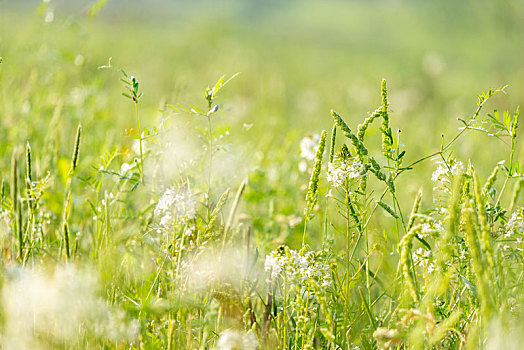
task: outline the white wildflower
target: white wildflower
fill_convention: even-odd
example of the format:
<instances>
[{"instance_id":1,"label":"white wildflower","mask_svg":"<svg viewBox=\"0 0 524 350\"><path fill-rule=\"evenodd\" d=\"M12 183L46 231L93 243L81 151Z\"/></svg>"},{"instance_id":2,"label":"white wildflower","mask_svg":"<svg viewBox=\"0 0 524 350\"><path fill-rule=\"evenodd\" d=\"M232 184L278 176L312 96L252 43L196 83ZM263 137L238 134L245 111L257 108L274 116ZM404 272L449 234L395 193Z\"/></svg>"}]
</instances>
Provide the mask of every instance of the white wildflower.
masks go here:
<instances>
[{"instance_id":1,"label":"white wildflower","mask_svg":"<svg viewBox=\"0 0 524 350\"><path fill-rule=\"evenodd\" d=\"M429 260L431 257L431 251L424 248L419 248L414 252L413 257L414 263L417 265L425 266L428 264Z\"/></svg>"},{"instance_id":2,"label":"white wildflower","mask_svg":"<svg viewBox=\"0 0 524 350\"><path fill-rule=\"evenodd\" d=\"M271 278L275 278L285 273L289 281L294 281L303 285L314 279L324 288L326 288L332 285L331 271L329 265L322 262L322 255L317 252L312 251L303 255L295 250L289 250L283 251L281 248L272 252L266 256L265 265L265 272L271 271Z\"/></svg>"},{"instance_id":3,"label":"white wildflower","mask_svg":"<svg viewBox=\"0 0 524 350\"><path fill-rule=\"evenodd\" d=\"M327 180L335 187L342 187L346 180L357 179L361 178L364 167L362 163L358 161L353 162L348 164L342 160L337 159L333 162L328 162Z\"/></svg>"},{"instance_id":4,"label":"white wildflower","mask_svg":"<svg viewBox=\"0 0 524 350\"><path fill-rule=\"evenodd\" d=\"M177 194L174 205L177 214L183 215L189 218L193 218L196 214L196 206L193 198L191 194L187 192L184 192Z\"/></svg>"},{"instance_id":5,"label":"white wildflower","mask_svg":"<svg viewBox=\"0 0 524 350\"><path fill-rule=\"evenodd\" d=\"M167 211L168 211L175 200L175 192L172 188L168 188L164 193L159 200L155 209L155 215L158 215Z\"/></svg>"},{"instance_id":6,"label":"white wildflower","mask_svg":"<svg viewBox=\"0 0 524 350\"><path fill-rule=\"evenodd\" d=\"M169 214L165 214L160 221L160 225L164 227L165 228L169 228L171 226L172 220L172 216Z\"/></svg>"},{"instance_id":7,"label":"white wildflower","mask_svg":"<svg viewBox=\"0 0 524 350\"><path fill-rule=\"evenodd\" d=\"M267 255L265 260L264 267L266 272L271 272L271 278L276 278L281 273L286 262L286 258L278 251L274 251Z\"/></svg>"},{"instance_id":8,"label":"white wildflower","mask_svg":"<svg viewBox=\"0 0 524 350\"><path fill-rule=\"evenodd\" d=\"M174 188L168 188L160 198L154 211L155 215L159 215L164 214L171 210L177 215L182 216L189 218L193 218L196 214L196 204L190 192L184 191L175 192Z\"/></svg>"},{"instance_id":9,"label":"white wildflower","mask_svg":"<svg viewBox=\"0 0 524 350\"><path fill-rule=\"evenodd\" d=\"M133 168L133 166L127 163L123 163L121 166L120 175L125 175L127 174L129 170Z\"/></svg>"},{"instance_id":10,"label":"white wildflower","mask_svg":"<svg viewBox=\"0 0 524 350\"><path fill-rule=\"evenodd\" d=\"M420 236L424 238L427 237L432 234L444 232L444 227L442 222L440 221L432 221L430 222L423 223L421 229Z\"/></svg>"},{"instance_id":11,"label":"white wildflower","mask_svg":"<svg viewBox=\"0 0 524 350\"><path fill-rule=\"evenodd\" d=\"M464 172L465 169L463 163L460 161L455 161L451 169L451 172L454 177L460 173Z\"/></svg>"},{"instance_id":12,"label":"white wildflower","mask_svg":"<svg viewBox=\"0 0 524 350\"><path fill-rule=\"evenodd\" d=\"M454 161L449 169L446 164L442 162L438 162L438 166L436 170L432 173L432 181L451 182L450 175L455 176L464 171L464 164L460 161Z\"/></svg>"},{"instance_id":13,"label":"white wildflower","mask_svg":"<svg viewBox=\"0 0 524 350\"><path fill-rule=\"evenodd\" d=\"M524 217L522 211L523 210L520 210L514 213L513 213L509 221L507 222L506 227L506 232L504 235L505 238L508 238L514 234L517 234L522 235L524 232Z\"/></svg>"},{"instance_id":14,"label":"white wildflower","mask_svg":"<svg viewBox=\"0 0 524 350\"><path fill-rule=\"evenodd\" d=\"M289 252L292 258L292 264L302 270L306 269L308 264L308 261L306 257L302 256L295 250L289 250Z\"/></svg>"},{"instance_id":15,"label":"white wildflower","mask_svg":"<svg viewBox=\"0 0 524 350\"><path fill-rule=\"evenodd\" d=\"M184 231L184 237L191 237L193 234L193 230L194 232L195 228L187 227Z\"/></svg>"},{"instance_id":16,"label":"white wildflower","mask_svg":"<svg viewBox=\"0 0 524 350\"><path fill-rule=\"evenodd\" d=\"M327 180L335 187L342 187L344 183L346 176L345 170L341 167L336 166L335 164L330 162L329 164L328 162Z\"/></svg>"},{"instance_id":17,"label":"white wildflower","mask_svg":"<svg viewBox=\"0 0 524 350\"><path fill-rule=\"evenodd\" d=\"M433 172L432 177L432 181L437 181L441 179L442 177L447 176L448 170L449 169L445 168L442 164L439 164L436 170Z\"/></svg>"},{"instance_id":18,"label":"white wildflower","mask_svg":"<svg viewBox=\"0 0 524 350\"><path fill-rule=\"evenodd\" d=\"M428 264L427 270L429 274L431 274L436 271L438 270L438 266L432 262Z\"/></svg>"},{"instance_id":19,"label":"white wildflower","mask_svg":"<svg viewBox=\"0 0 524 350\"><path fill-rule=\"evenodd\" d=\"M320 140L320 136L319 134L315 134L313 135L304 137L301 141L300 144L301 153L300 156L301 157L307 160L312 160L316 158L316 153Z\"/></svg>"}]
</instances>

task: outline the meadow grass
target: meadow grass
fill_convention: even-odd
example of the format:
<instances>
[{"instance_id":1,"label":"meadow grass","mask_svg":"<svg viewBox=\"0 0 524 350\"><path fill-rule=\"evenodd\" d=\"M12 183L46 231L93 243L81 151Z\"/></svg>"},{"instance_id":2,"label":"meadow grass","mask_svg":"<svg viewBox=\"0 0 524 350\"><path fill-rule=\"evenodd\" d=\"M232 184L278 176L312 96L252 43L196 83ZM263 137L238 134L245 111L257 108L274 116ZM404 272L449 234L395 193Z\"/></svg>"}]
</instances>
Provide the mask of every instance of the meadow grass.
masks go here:
<instances>
[{"instance_id":1,"label":"meadow grass","mask_svg":"<svg viewBox=\"0 0 524 350\"><path fill-rule=\"evenodd\" d=\"M463 348L502 344L501 332L519 333L522 263L523 209L517 206L521 185L518 161L514 162L519 112L482 114L485 103L503 89L491 89L479 95L476 110L449 141L443 140L439 150L406 165L403 160L406 151L391 131L386 81L381 84L382 105L359 125L357 135L338 112L330 111L334 122L329 144L325 130L317 141L303 140L302 155L311 174L304 196L304 217L287 225L302 226L302 243L294 248L284 244L278 247L263 237L264 228L251 219L236 215L241 202L256 206L257 200L242 197L246 188L264 186L263 181L252 176L241 181L234 199L229 199L230 188L221 188L219 154L229 152L213 125L221 115L216 100L225 83L225 76L205 92L206 109L182 105L168 107L165 121L151 132L131 134L138 142L132 154L108 153L84 175L75 174L83 153L81 145L82 126L77 128L69 170L61 176L58 156L43 166L43 157L26 142L25 169L20 169L19 152L13 151L10 180L2 183L4 302L12 306L2 312L2 340L5 346L127 347L132 348L323 348L430 347ZM508 164L500 162L482 185L471 160L465 163L453 157L453 149L469 131L482 131L492 138L509 139ZM433 205L423 208L419 190L409 217L400 208L396 179L408 176L417 163L435 161ZM200 129L200 149L179 164L173 164L164 143L171 132L167 122L175 118L199 119L207 128ZM365 138L367 129L377 127L383 135L379 152L375 155ZM70 274L93 281L72 295L62 293L78 287L75 279L63 277ZM502 194L510 181L516 182L509 210L502 205L509 199ZM137 78L125 76L132 81L131 100L137 105L139 95ZM13 287L31 294L11 301ZM88 212L71 216L71 212L82 211L80 201L88 203ZM68 313L68 317L52 314L58 311ZM504 180L497 179L498 172L504 173ZM73 186L82 182L82 192ZM13 325L30 322L20 329ZM25 189L18 185L24 176ZM54 197L63 198L61 207ZM65 330L72 321L74 330Z\"/></svg>"},{"instance_id":2,"label":"meadow grass","mask_svg":"<svg viewBox=\"0 0 524 350\"><path fill-rule=\"evenodd\" d=\"M194 96L163 98L153 108L141 76L135 76L131 69L120 70L111 59L96 69L76 70L85 64L81 55L63 56L65 70L39 65L26 74L14 69L9 55L0 60L1 105L5 118L0 194L0 225L1 273L0 344L6 348L233 349L519 348L522 341L522 301L524 210L522 203L522 167L519 163L518 108L503 112L492 106L508 102L499 98L507 88L490 89L478 94L475 105L472 92L462 92L472 101L471 116L443 121L451 132L429 137L424 131L411 135L408 121L395 112L394 88L389 88L385 79L375 82L372 112L363 117L335 103L321 113L327 127L304 131L296 118L272 128L270 123L254 126L247 120L236 120L235 103L247 103L228 92L258 77L248 74L223 76ZM260 119L283 105L267 96L256 103ZM62 52L43 45L40 50L47 58ZM87 81L82 87L74 87L74 73ZM30 125L26 128L15 125L17 118ZM106 2L100 1L91 9L99 11ZM268 140L266 133L283 133Z\"/></svg>"}]
</instances>

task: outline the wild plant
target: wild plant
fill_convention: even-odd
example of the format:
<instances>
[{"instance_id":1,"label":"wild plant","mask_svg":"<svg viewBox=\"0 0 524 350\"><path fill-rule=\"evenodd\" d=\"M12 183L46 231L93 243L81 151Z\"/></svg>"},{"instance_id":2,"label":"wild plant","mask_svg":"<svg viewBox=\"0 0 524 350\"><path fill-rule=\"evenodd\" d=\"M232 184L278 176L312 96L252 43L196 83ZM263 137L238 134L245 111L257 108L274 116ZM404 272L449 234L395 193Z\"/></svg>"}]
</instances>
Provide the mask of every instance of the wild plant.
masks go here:
<instances>
[{"instance_id":1,"label":"wild plant","mask_svg":"<svg viewBox=\"0 0 524 350\"><path fill-rule=\"evenodd\" d=\"M295 282L285 277L279 281L283 289L280 309L283 316L274 320L280 331L280 343L286 348L305 348L308 342L324 348L346 348L355 343L366 348L378 345L386 347L401 346L427 347L432 346L461 347L465 344L476 344L485 335L478 335L493 319L495 310L500 307L501 300L493 295L493 291L498 289L496 274L496 256L493 246L496 221L505 222L505 210L500 206L501 192L490 205L488 198L494 198L496 177L499 167L505 171L506 177L500 192L504 191L510 179L521 177L516 172L513 158L518 120L518 110L512 118L508 113L503 121L490 115L480 122L480 111L488 100L504 89L490 90L479 95L476 112L450 141L441 145L440 150L404 166L403 162L406 152L390 131L386 83L382 82L382 105L359 125L356 135L338 112L331 111L335 123L326 177L330 189L327 196L337 202L338 212L345 222L344 249L338 253L336 220L325 210L324 232L334 229L335 240L323 246L336 257L332 266L333 288L319 292L320 305L331 305L319 308L313 322L309 322L310 328L304 330L300 317L305 312L294 310L293 305L310 305L301 299L310 292L289 293L297 287L307 288L305 282ZM482 131L496 137L510 137L510 167L505 167L500 163L484 185L480 184L477 174L470 164L467 170L461 162L451 156L452 146L469 129ZM431 158L437 158L438 169L433 173L433 181L437 182L435 189L435 209L421 213L422 191L416 197L410 217L405 218L396 194L395 180L418 163ZM398 281L387 287L381 279L379 270L384 263L374 264L370 263L380 244L371 234L378 206L396 221L397 235L384 234L384 241L398 241L398 250L390 253L399 255L397 273L390 277ZM364 142L366 132L374 120L382 118L382 156L387 164L382 164L372 155ZM324 135L320 141L306 200L305 238L307 220L315 213L311 208L313 194L318 197L319 162L323 159ZM462 300L464 294L455 294L460 288L470 291L479 302L480 308ZM334 151L337 127L344 134L350 146L343 144L338 152ZM274 252L265 259L268 266L275 265L278 254ZM369 181L374 178L385 187L378 196L375 192L376 185ZM293 252L298 257L304 257L309 248L303 243L301 253ZM480 324L473 322L472 315L485 320ZM386 194L391 196L392 204L385 202ZM473 330L469 339L466 324ZM395 322L398 327L382 327ZM491 134L490 129L498 129L499 133ZM283 266L269 269L283 271ZM456 324L462 324L462 331L456 328ZM282 257L287 248L280 248ZM279 303L273 294L272 303ZM515 191L521 190L519 180ZM493 123L486 127L487 119Z\"/></svg>"},{"instance_id":2,"label":"wild plant","mask_svg":"<svg viewBox=\"0 0 524 350\"><path fill-rule=\"evenodd\" d=\"M224 76L205 90L202 109L195 105L169 104L158 127L146 128L138 113L141 95L137 79L124 73L125 94L135 105L137 150L116 146L95 159L84 146L91 136L78 125L72 153L62 156L59 142L47 140L49 156L32 142L25 147L25 167L20 147L12 150L10 178L0 185L1 204L0 217L9 236L1 236L4 272L0 281L4 294L13 298L22 285L37 286L46 292L50 307L76 310L70 318L36 307L34 294L22 294L32 307L7 307L1 313L0 340L9 346L17 334L29 339L25 344L43 343L61 347L202 348L352 349L399 348L475 348L502 345L497 332L509 332L520 340L523 262L524 209L521 204L522 176L518 161L517 132L519 111L482 113L489 100L504 88L480 93L474 113L450 139L444 138L434 152L422 157L405 148L396 129L385 80L381 82L378 107L355 126L343 114L333 110L325 118L332 121L331 131L308 136L300 143L302 163L291 161L292 155L282 154L282 174L273 177L262 169L252 170L247 178L230 176L225 181L219 156L232 148L228 140L227 112L219 98L229 80ZM461 158L455 148L467 131L507 143L508 158L492 165L487 177L473 159ZM433 192L409 195L398 180L426 160L436 166L431 178ZM166 161L186 142L191 144L189 155L174 166ZM286 178L299 178L308 183L301 189L287 190ZM278 212L280 202L292 208L292 214ZM7 265L17 263L23 272L15 273ZM58 116L50 125L59 125Z\"/></svg>"},{"instance_id":3,"label":"wild plant","mask_svg":"<svg viewBox=\"0 0 524 350\"><path fill-rule=\"evenodd\" d=\"M124 75L125 79L121 79L122 83L124 83L128 92L121 93L123 96L129 99L134 103L135 109L137 132L134 136L139 142L140 168L140 178L143 183L144 180L144 175L143 150L142 146L143 140L143 136L142 131L140 126L139 109L138 110L139 99L142 97L143 93L139 91L139 83L135 76L128 76L126 72L122 70L122 74Z\"/></svg>"}]
</instances>

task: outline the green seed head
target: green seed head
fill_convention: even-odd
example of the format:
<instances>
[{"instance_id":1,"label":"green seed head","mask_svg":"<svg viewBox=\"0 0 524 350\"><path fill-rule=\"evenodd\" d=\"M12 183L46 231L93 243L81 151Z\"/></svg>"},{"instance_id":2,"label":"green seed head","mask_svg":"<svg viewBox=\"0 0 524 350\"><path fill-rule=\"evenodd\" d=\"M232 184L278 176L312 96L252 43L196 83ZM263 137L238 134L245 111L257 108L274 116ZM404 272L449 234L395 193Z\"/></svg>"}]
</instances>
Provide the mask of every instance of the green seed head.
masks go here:
<instances>
[{"instance_id":1,"label":"green seed head","mask_svg":"<svg viewBox=\"0 0 524 350\"><path fill-rule=\"evenodd\" d=\"M29 188L30 188L32 181L32 173L31 154L31 147L28 140L26 147L26 183L28 187Z\"/></svg>"},{"instance_id":2,"label":"green seed head","mask_svg":"<svg viewBox=\"0 0 524 350\"><path fill-rule=\"evenodd\" d=\"M332 130L331 141L330 145L330 149L329 162L333 162L335 150L336 138L336 133L337 127L336 129L336 124L334 124Z\"/></svg>"},{"instance_id":3,"label":"green seed head","mask_svg":"<svg viewBox=\"0 0 524 350\"><path fill-rule=\"evenodd\" d=\"M306 208L305 212L307 216L311 215L313 209L317 202L318 196L318 185L320 176L322 160L325 148L327 134L325 130L323 130L321 136L318 149L317 150L315 163L314 167L309 184L308 191L306 195Z\"/></svg>"},{"instance_id":4,"label":"green seed head","mask_svg":"<svg viewBox=\"0 0 524 350\"><path fill-rule=\"evenodd\" d=\"M351 159L351 154L346 144L344 144L340 147L342 148L337 152L337 157L342 160L346 162Z\"/></svg>"},{"instance_id":5,"label":"green seed head","mask_svg":"<svg viewBox=\"0 0 524 350\"><path fill-rule=\"evenodd\" d=\"M519 108L517 108L515 112L511 128L511 134L512 138L516 138L516 132L518 124L519 112Z\"/></svg>"},{"instance_id":6,"label":"green seed head","mask_svg":"<svg viewBox=\"0 0 524 350\"><path fill-rule=\"evenodd\" d=\"M71 176L75 171L77 167L78 163L79 155L79 151L81 138L82 126L78 125L75 141L74 149L72 159L71 168L69 172Z\"/></svg>"}]
</instances>

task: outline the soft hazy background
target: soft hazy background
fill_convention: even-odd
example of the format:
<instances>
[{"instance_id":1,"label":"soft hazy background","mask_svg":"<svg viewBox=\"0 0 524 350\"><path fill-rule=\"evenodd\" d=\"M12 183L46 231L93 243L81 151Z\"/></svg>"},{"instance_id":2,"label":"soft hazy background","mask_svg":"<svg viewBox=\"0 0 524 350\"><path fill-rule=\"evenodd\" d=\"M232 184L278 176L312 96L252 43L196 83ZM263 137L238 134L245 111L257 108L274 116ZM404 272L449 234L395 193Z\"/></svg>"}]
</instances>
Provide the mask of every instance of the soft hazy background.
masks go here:
<instances>
[{"instance_id":1,"label":"soft hazy background","mask_svg":"<svg viewBox=\"0 0 524 350\"><path fill-rule=\"evenodd\" d=\"M426 132L429 126L436 128L427 141L433 141L444 131L455 127L455 117L472 112L476 93L491 86L509 85L509 97L502 98L501 104L512 106L523 97L524 65L524 3L513 0L487 1L218 1L127 1L110 0L95 18L86 16L91 1L50 1L46 7L37 1L0 1L0 51L4 58L2 91L27 86L34 73L42 89L54 89L49 94L64 94L77 87L88 94L91 89L103 86L108 110L105 117L125 125L120 106L126 102L117 93L121 89L118 75L95 69L112 57L115 68L122 68L138 77L145 92L144 102L150 111L151 123L160 101L171 103L191 100L222 74L242 73L229 88L227 103L242 111L241 118L271 135L276 127L298 132L315 131L330 124L328 110L334 108L356 122L379 104L378 90L381 77L388 78L395 123L407 132ZM20 110L23 103L12 100L12 110L2 110L4 122L16 116L18 121L25 121ZM46 113L30 114L34 125L44 121ZM38 128L29 127L20 133L38 132ZM31 103L32 96L22 96Z\"/></svg>"},{"instance_id":2,"label":"soft hazy background","mask_svg":"<svg viewBox=\"0 0 524 350\"><path fill-rule=\"evenodd\" d=\"M95 15L89 11L95 1L0 1L0 51L3 61L0 71L1 145L4 165L8 164L10 146L30 140L37 146L49 131L51 118L58 103L63 104L61 127L72 131L81 120L87 133L84 143L89 150L81 160L86 165L110 148L132 143L123 130L134 127L133 107L121 95L120 68L137 77L144 95L141 105L141 117L146 128L158 125L168 104L204 105L203 90L224 74L241 73L225 90L221 98L222 115L219 121L231 128L231 133L242 149L267 170L285 173L285 163L298 158L300 138L331 127L330 108L338 110L353 128L380 103L379 87L382 76L388 80L392 113L392 128L402 130L401 139L408 149L406 160L411 161L439 148L441 133L451 136L460 125L455 118L469 116L476 109L476 94L488 88L508 85L507 94L497 97L487 107L487 112L496 108L514 110L524 96L524 2L515 0L485 1L333 1L126 1L111 0ZM507 145L471 135L455 152L462 154L482 156L481 174L488 174ZM428 162L420 168L421 183L410 183L411 196L423 182L431 191L431 184L426 181L435 165ZM308 178L274 177L276 182L287 181L290 188L296 188L296 182L305 183ZM66 132L60 141L64 149L69 149L74 135ZM110 56L114 69L96 69L108 62ZM304 195L295 191L289 201ZM253 125L248 131L244 124Z\"/></svg>"}]
</instances>

